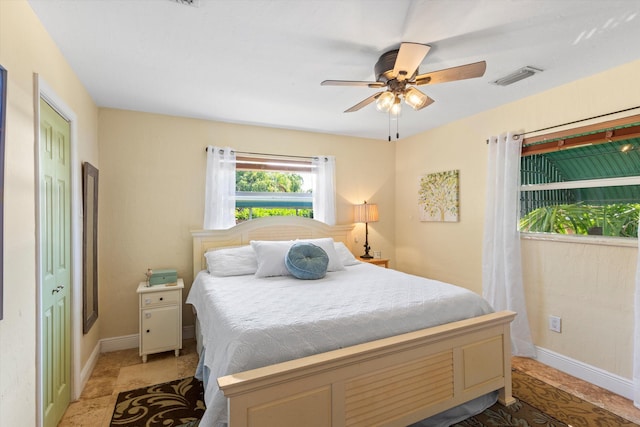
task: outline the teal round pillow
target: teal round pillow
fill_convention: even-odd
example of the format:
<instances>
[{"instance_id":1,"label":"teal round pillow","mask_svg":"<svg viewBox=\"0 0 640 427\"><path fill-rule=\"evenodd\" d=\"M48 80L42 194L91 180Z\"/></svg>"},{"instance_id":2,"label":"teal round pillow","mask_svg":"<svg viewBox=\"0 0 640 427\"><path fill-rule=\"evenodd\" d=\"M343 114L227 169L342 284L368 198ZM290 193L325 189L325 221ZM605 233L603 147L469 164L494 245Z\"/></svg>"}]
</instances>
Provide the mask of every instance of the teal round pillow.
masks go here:
<instances>
[{"instance_id":1,"label":"teal round pillow","mask_svg":"<svg viewBox=\"0 0 640 427\"><path fill-rule=\"evenodd\" d=\"M292 244L285 257L285 264L288 271L296 278L306 280L312 280L319 279L325 276L329 260L327 253L321 248L311 243L303 242Z\"/></svg>"}]
</instances>

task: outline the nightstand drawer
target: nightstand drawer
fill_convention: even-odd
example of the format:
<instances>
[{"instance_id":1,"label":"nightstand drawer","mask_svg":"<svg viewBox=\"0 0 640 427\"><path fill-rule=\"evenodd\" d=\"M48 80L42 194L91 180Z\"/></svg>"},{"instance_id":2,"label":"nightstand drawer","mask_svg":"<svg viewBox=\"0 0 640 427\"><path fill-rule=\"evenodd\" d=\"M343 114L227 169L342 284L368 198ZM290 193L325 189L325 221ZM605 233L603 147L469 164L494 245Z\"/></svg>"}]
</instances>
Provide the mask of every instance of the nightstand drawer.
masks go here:
<instances>
[{"instance_id":1,"label":"nightstand drawer","mask_svg":"<svg viewBox=\"0 0 640 427\"><path fill-rule=\"evenodd\" d=\"M143 294L140 300L141 308L145 308L164 305L169 304L174 304L179 303L180 292L173 291L169 290L170 291L163 291Z\"/></svg>"}]
</instances>

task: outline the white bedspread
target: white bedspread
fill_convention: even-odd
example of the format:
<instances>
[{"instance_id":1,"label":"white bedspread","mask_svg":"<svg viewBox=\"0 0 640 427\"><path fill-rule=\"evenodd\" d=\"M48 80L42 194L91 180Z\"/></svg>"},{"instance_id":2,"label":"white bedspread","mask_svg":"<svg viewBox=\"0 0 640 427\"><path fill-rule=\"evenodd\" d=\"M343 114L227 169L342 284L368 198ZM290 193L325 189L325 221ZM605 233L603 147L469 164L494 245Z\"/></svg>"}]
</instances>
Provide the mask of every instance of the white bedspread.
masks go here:
<instances>
[{"instance_id":1,"label":"white bedspread","mask_svg":"<svg viewBox=\"0 0 640 427\"><path fill-rule=\"evenodd\" d=\"M186 302L195 306L203 335L204 365L211 374L205 392L206 413L200 425L204 427L223 425L226 421L226 399L218 388L216 378L230 374L424 328L489 313L493 310L487 302L476 294L466 289L369 264L361 263L336 272L328 272L324 279L309 281L299 280L289 276L257 278L251 275L221 278L211 276L205 271L199 273L191 288Z\"/></svg>"}]
</instances>

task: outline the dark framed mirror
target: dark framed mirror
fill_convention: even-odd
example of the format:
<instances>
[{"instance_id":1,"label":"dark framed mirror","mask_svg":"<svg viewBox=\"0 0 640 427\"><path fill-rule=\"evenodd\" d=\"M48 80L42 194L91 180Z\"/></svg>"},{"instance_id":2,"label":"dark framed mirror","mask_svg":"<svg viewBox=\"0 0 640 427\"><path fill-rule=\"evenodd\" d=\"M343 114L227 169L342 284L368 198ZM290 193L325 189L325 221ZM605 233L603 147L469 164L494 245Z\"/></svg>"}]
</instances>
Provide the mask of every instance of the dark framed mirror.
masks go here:
<instances>
[{"instance_id":1,"label":"dark framed mirror","mask_svg":"<svg viewBox=\"0 0 640 427\"><path fill-rule=\"evenodd\" d=\"M98 317L98 272L97 268L98 216L98 169L87 162L83 163L83 333L87 334Z\"/></svg>"},{"instance_id":2,"label":"dark framed mirror","mask_svg":"<svg viewBox=\"0 0 640 427\"><path fill-rule=\"evenodd\" d=\"M3 289L3 273L4 269L3 258L3 249L4 245L3 228L4 196L4 140L6 119L6 105L7 83L7 70L0 65L0 321L3 317L3 308L4 304Z\"/></svg>"}]
</instances>

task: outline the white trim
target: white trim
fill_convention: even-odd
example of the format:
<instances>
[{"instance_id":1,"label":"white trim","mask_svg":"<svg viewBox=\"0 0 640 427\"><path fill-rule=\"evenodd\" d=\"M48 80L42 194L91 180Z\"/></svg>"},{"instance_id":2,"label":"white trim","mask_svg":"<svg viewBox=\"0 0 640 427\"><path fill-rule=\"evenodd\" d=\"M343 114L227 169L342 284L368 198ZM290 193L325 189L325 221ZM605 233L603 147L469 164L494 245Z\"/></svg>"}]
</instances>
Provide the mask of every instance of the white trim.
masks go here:
<instances>
[{"instance_id":1,"label":"white trim","mask_svg":"<svg viewBox=\"0 0 640 427\"><path fill-rule=\"evenodd\" d=\"M42 339L40 326L42 321L41 280L40 264L42 256L39 238L40 234L39 214L40 210L39 196L40 192L39 180L40 168L39 160L40 146L40 98L42 98L70 123L70 154L71 194L71 304L71 400L78 400L82 389L81 357L82 325L82 223L81 192L80 174L78 168L74 167L78 160L78 144L77 115L56 93L38 73L34 73L33 77L34 85L34 146L35 200L36 256L37 287L36 294L37 317L36 386L36 426L41 426L43 422L42 403L42 370L41 345Z\"/></svg>"},{"instance_id":2,"label":"white trim","mask_svg":"<svg viewBox=\"0 0 640 427\"><path fill-rule=\"evenodd\" d=\"M638 239L629 237L598 236L592 235L559 234L553 233L540 233L520 232L520 238L524 240L530 240L551 241L567 243L575 243L607 246L628 247L638 248Z\"/></svg>"},{"instance_id":3,"label":"white trim","mask_svg":"<svg viewBox=\"0 0 640 427\"><path fill-rule=\"evenodd\" d=\"M131 335L103 339L98 341L87 362L80 372L80 387L79 395L83 391L97 363L100 354L115 351L136 348L139 346L139 334ZM191 339L194 337L195 325L183 326L183 339Z\"/></svg>"},{"instance_id":4,"label":"white trim","mask_svg":"<svg viewBox=\"0 0 640 427\"><path fill-rule=\"evenodd\" d=\"M100 352L103 353L122 350L134 348L137 348L139 344L139 334L135 334L131 335L117 337L107 338L100 340Z\"/></svg>"},{"instance_id":5,"label":"white trim","mask_svg":"<svg viewBox=\"0 0 640 427\"><path fill-rule=\"evenodd\" d=\"M183 326L183 330L182 334L183 340L186 339L193 339L195 336L195 327L194 325L191 325L187 326Z\"/></svg>"},{"instance_id":6,"label":"white trim","mask_svg":"<svg viewBox=\"0 0 640 427\"><path fill-rule=\"evenodd\" d=\"M538 184L520 185L520 191L534 191L551 190L566 189L589 188L594 188L616 186L621 186L640 185L640 176L633 176L629 177L607 178L586 180L568 181L549 183Z\"/></svg>"},{"instance_id":7,"label":"white trim","mask_svg":"<svg viewBox=\"0 0 640 427\"><path fill-rule=\"evenodd\" d=\"M40 136L40 111L39 107L40 93L40 80L37 74L34 74L34 167L35 192L34 197L35 208L34 219L35 223L36 249L35 272L36 270L36 336L36 426L42 426L44 417L43 410L43 393L42 380L43 376L42 355L42 326L42 297L40 291L42 287L40 263L41 265L42 255L40 240L40 200L39 196L40 192L39 178L40 170L39 154Z\"/></svg>"},{"instance_id":8,"label":"white trim","mask_svg":"<svg viewBox=\"0 0 640 427\"><path fill-rule=\"evenodd\" d=\"M80 378L81 376L81 382L80 380L81 385L80 390L82 391L86 385L97 363L100 353L101 345L99 341L94 348L87 362L81 371Z\"/></svg>"},{"instance_id":9,"label":"white trim","mask_svg":"<svg viewBox=\"0 0 640 427\"><path fill-rule=\"evenodd\" d=\"M613 392L628 399L633 399L633 385L632 380L622 377L604 370L587 364L541 347L536 347L537 353L536 360L544 364L588 382Z\"/></svg>"},{"instance_id":10,"label":"white trim","mask_svg":"<svg viewBox=\"0 0 640 427\"><path fill-rule=\"evenodd\" d=\"M633 393L633 386L631 380L549 350L536 345L537 356L536 360L544 364L613 392L626 398L632 399ZM138 347L138 334L102 339L96 346L82 372L82 387L83 389L94 368L98 358L98 353L103 353L134 348ZM190 339L194 337L195 325L183 326L183 339Z\"/></svg>"}]
</instances>

